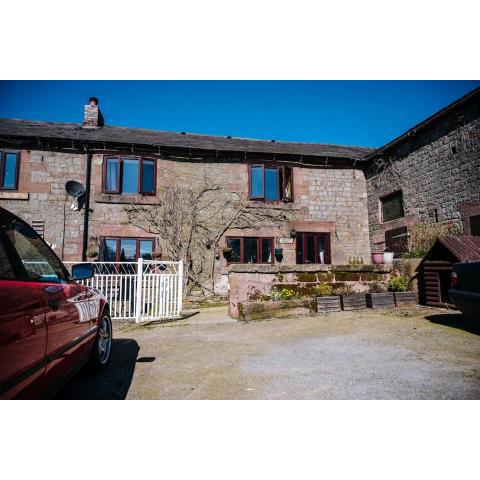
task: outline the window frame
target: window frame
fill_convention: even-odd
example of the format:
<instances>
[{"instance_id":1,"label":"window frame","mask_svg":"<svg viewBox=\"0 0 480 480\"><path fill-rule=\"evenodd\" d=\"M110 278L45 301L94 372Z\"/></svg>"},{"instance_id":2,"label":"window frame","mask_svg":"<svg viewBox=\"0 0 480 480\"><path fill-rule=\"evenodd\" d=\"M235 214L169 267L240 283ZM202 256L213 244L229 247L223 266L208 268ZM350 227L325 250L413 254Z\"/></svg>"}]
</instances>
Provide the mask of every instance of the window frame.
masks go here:
<instances>
[{"instance_id":1,"label":"window frame","mask_svg":"<svg viewBox=\"0 0 480 480\"><path fill-rule=\"evenodd\" d=\"M139 258L140 248L140 241L151 241L152 245L152 255L155 251L156 239L151 237L125 237L103 236L102 239L102 244L108 240L114 240L116 243L115 258L114 262L121 262L120 257L120 244L121 240L136 240L136 249L135 262L137 262ZM104 263L110 263L108 261Z\"/></svg>"},{"instance_id":2,"label":"window frame","mask_svg":"<svg viewBox=\"0 0 480 480\"><path fill-rule=\"evenodd\" d=\"M102 170L103 170L102 177L102 193L107 194L132 195L155 196L157 189L157 159L152 157L147 157L131 155L115 156L107 155L109 156L104 156ZM123 173L123 166L124 160L137 160L139 169L138 176L137 193L122 193ZM107 190L107 167L108 161L113 159L116 159L118 163L117 190ZM143 177L143 167L144 161L153 161L153 188L152 192L142 191Z\"/></svg>"},{"instance_id":3,"label":"window frame","mask_svg":"<svg viewBox=\"0 0 480 480\"><path fill-rule=\"evenodd\" d=\"M229 240L240 240L240 261L229 261L227 257L227 265L234 264L250 264L245 262L244 251L244 239L257 239L257 254L261 261L253 263L251 264L260 264L273 265L275 260L274 237L239 236L225 236L225 242L226 246L229 246ZM267 240L271 242L271 262L263 261L262 248L262 244L263 240Z\"/></svg>"},{"instance_id":4,"label":"window frame","mask_svg":"<svg viewBox=\"0 0 480 480\"><path fill-rule=\"evenodd\" d=\"M0 150L0 191L17 191L18 189L20 165L21 152L17 150ZM4 180L5 166L5 158L7 154L12 154L16 156L15 174L14 185L13 187L3 187Z\"/></svg>"},{"instance_id":5,"label":"window frame","mask_svg":"<svg viewBox=\"0 0 480 480\"><path fill-rule=\"evenodd\" d=\"M385 223L403 218L405 217L405 213L403 197L403 192L402 190L399 190L392 192L379 198L380 219L380 223ZM383 202L388 199L397 196L395 195L400 195L401 197L402 215L392 218L385 220L384 215L384 207L383 209L384 204Z\"/></svg>"},{"instance_id":6,"label":"window frame","mask_svg":"<svg viewBox=\"0 0 480 480\"><path fill-rule=\"evenodd\" d=\"M320 264L319 259L320 259L319 255L318 242L319 237L324 237L325 241L325 251L324 262L323 264L327 265L331 265L331 236L330 232L297 232L296 235L295 256L295 260L297 265L302 264L307 264L306 260L307 254L307 236L314 236L315 254L315 259L316 261L312 264ZM299 238L302 237L302 263L298 263Z\"/></svg>"},{"instance_id":7,"label":"window frame","mask_svg":"<svg viewBox=\"0 0 480 480\"><path fill-rule=\"evenodd\" d=\"M281 165L271 162L264 162L262 163L253 163L248 165L248 196L249 200L258 201L262 201L268 203L278 203L280 202L289 203L294 201L294 180L293 167L289 165ZM278 180L277 185L278 200L269 200L265 198L265 169L271 169L275 168L277 171ZM261 167L262 183L262 196L252 196L252 169L256 167ZM290 169L291 183L291 198L287 200L285 195L286 185L286 175L285 173L286 169Z\"/></svg>"}]
</instances>

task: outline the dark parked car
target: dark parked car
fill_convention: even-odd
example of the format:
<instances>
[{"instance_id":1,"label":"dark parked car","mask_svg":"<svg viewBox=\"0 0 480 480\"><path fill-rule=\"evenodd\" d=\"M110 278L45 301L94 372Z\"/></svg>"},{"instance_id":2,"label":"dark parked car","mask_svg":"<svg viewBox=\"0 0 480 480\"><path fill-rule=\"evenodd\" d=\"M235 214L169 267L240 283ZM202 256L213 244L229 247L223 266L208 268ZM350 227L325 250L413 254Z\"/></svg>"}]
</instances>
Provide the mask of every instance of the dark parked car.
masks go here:
<instances>
[{"instance_id":1,"label":"dark parked car","mask_svg":"<svg viewBox=\"0 0 480 480\"><path fill-rule=\"evenodd\" d=\"M93 266L89 264L78 264L73 267L71 276L56 255L37 233L26 223L6 210L0 207L0 398L39 398L51 394L67 379L88 361L93 368L102 369L109 363L112 339L112 328L107 302L101 293L75 282L93 276Z\"/></svg>"},{"instance_id":2,"label":"dark parked car","mask_svg":"<svg viewBox=\"0 0 480 480\"><path fill-rule=\"evenodd\" d=\"M448 291L451 300L460 311L466 316L473 319L480 320L480 261L468 262L457 263L453 265L453 271L451 275L451 284L452 288Z\"/></svg>"}]
</instances>

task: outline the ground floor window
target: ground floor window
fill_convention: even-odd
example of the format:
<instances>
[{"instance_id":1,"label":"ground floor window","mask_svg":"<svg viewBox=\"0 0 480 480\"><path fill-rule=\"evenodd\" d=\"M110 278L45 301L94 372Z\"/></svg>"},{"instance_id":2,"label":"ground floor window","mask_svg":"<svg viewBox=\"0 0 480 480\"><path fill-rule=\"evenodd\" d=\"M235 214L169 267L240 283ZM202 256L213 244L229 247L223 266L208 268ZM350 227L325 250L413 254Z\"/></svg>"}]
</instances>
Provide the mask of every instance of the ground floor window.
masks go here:
<instances>
[{"instance_id":1,"label":"ground floor window","mask_svg":"<svg viewBox=\"0 0 480 480\"><path fill-rule=\"evenodd\" d=\"M314 263L327 264L331 264L330 243L330 233L313 233L297 232L296 237L296 256L297 264L310 264Z\"/></svg>"},{"instance_id":2,"label":"ground floor window","mask_svg":"<svg viewBox=\"0 0 480 480\"><path fill-rule=\"evenodd\" d=\"M227 263L273 263L273 238L251 237L227 237L226 242L231 250L227 257Z\"/></svg>"},{"instance_id":3,"label":"ground floor window","mask_svg":"<svg viewBox=\"0 0 480 480\"><path fill-rule=\"evenodd\" d=\"M104 238L99 257L99 260L106 262L135 262L140 258L147 260L151 260L154 249L154 239L136 238L109 238Z\"/></svg>"},{"instance_id":4,"label":"ground floor window","mask_svg":"<svg viewBox=\"0 0 480 480\"><path fill-rule=\"evenodd\" d=\"M480 236L480 215L475 215L477 216L472 216L469 218L470 222L470 234L474 236Z\"/></svg>"}]
</instances>

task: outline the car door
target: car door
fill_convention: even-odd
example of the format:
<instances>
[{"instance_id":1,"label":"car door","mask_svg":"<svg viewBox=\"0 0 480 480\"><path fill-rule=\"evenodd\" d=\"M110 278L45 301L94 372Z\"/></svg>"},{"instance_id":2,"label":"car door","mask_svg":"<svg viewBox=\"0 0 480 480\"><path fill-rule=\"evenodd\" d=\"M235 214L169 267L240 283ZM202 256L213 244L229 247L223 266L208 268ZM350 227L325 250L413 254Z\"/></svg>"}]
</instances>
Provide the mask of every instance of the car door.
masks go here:
<instances>
[{"instance_id":1,"label":"car door","mask_svg":"<svg viewBox=\"0 0 480 480\"><path fill-rule=\"evenodd\" d=\"M18 254L30 284L42 303L45 313L47 332L46 356L47 366L45 379L48 388L52 388L60 381L77 367L88 353L91 343L90 316L83 314L83 310L78 306L84 304L85 288L69 279L69 274L59 259L38 234L24 222L16 218L10 224L5 233Z\"/></svg>"},{"instance_id":2,"label":"car door","mask_svg":"<svg viewBox=\"0 0 480 480\"><path fill-rule=\"evenodd\" d=\"M34 290L25 279L21 267L5 236L4 225L8 220L0 209L0 398L37 398L43 393L46 367L46 345L47 341L45 315L43 304Z\"/></svg>"}]
</instances>

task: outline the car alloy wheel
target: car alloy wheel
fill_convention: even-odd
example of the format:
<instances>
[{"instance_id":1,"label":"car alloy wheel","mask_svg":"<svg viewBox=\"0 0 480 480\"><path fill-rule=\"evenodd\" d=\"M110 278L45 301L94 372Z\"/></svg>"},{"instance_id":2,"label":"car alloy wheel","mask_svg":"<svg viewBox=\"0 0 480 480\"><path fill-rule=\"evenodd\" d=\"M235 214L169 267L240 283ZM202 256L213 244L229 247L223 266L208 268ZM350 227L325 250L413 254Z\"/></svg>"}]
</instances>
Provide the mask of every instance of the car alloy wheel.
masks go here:
<instances>
[{"instance_id":1,"label":"car alloy wheel","mask_svg":"<svg viewBox=\"0 0 480 480\"><path fill-rule=\"evenodd\" d=\"M111 325L108 317L104 316L101 321L99 326L97 343L98 353L98 357L101 364L107 363L110 353L111 348L112 336Z\"/></svg>"}]
</instances>

